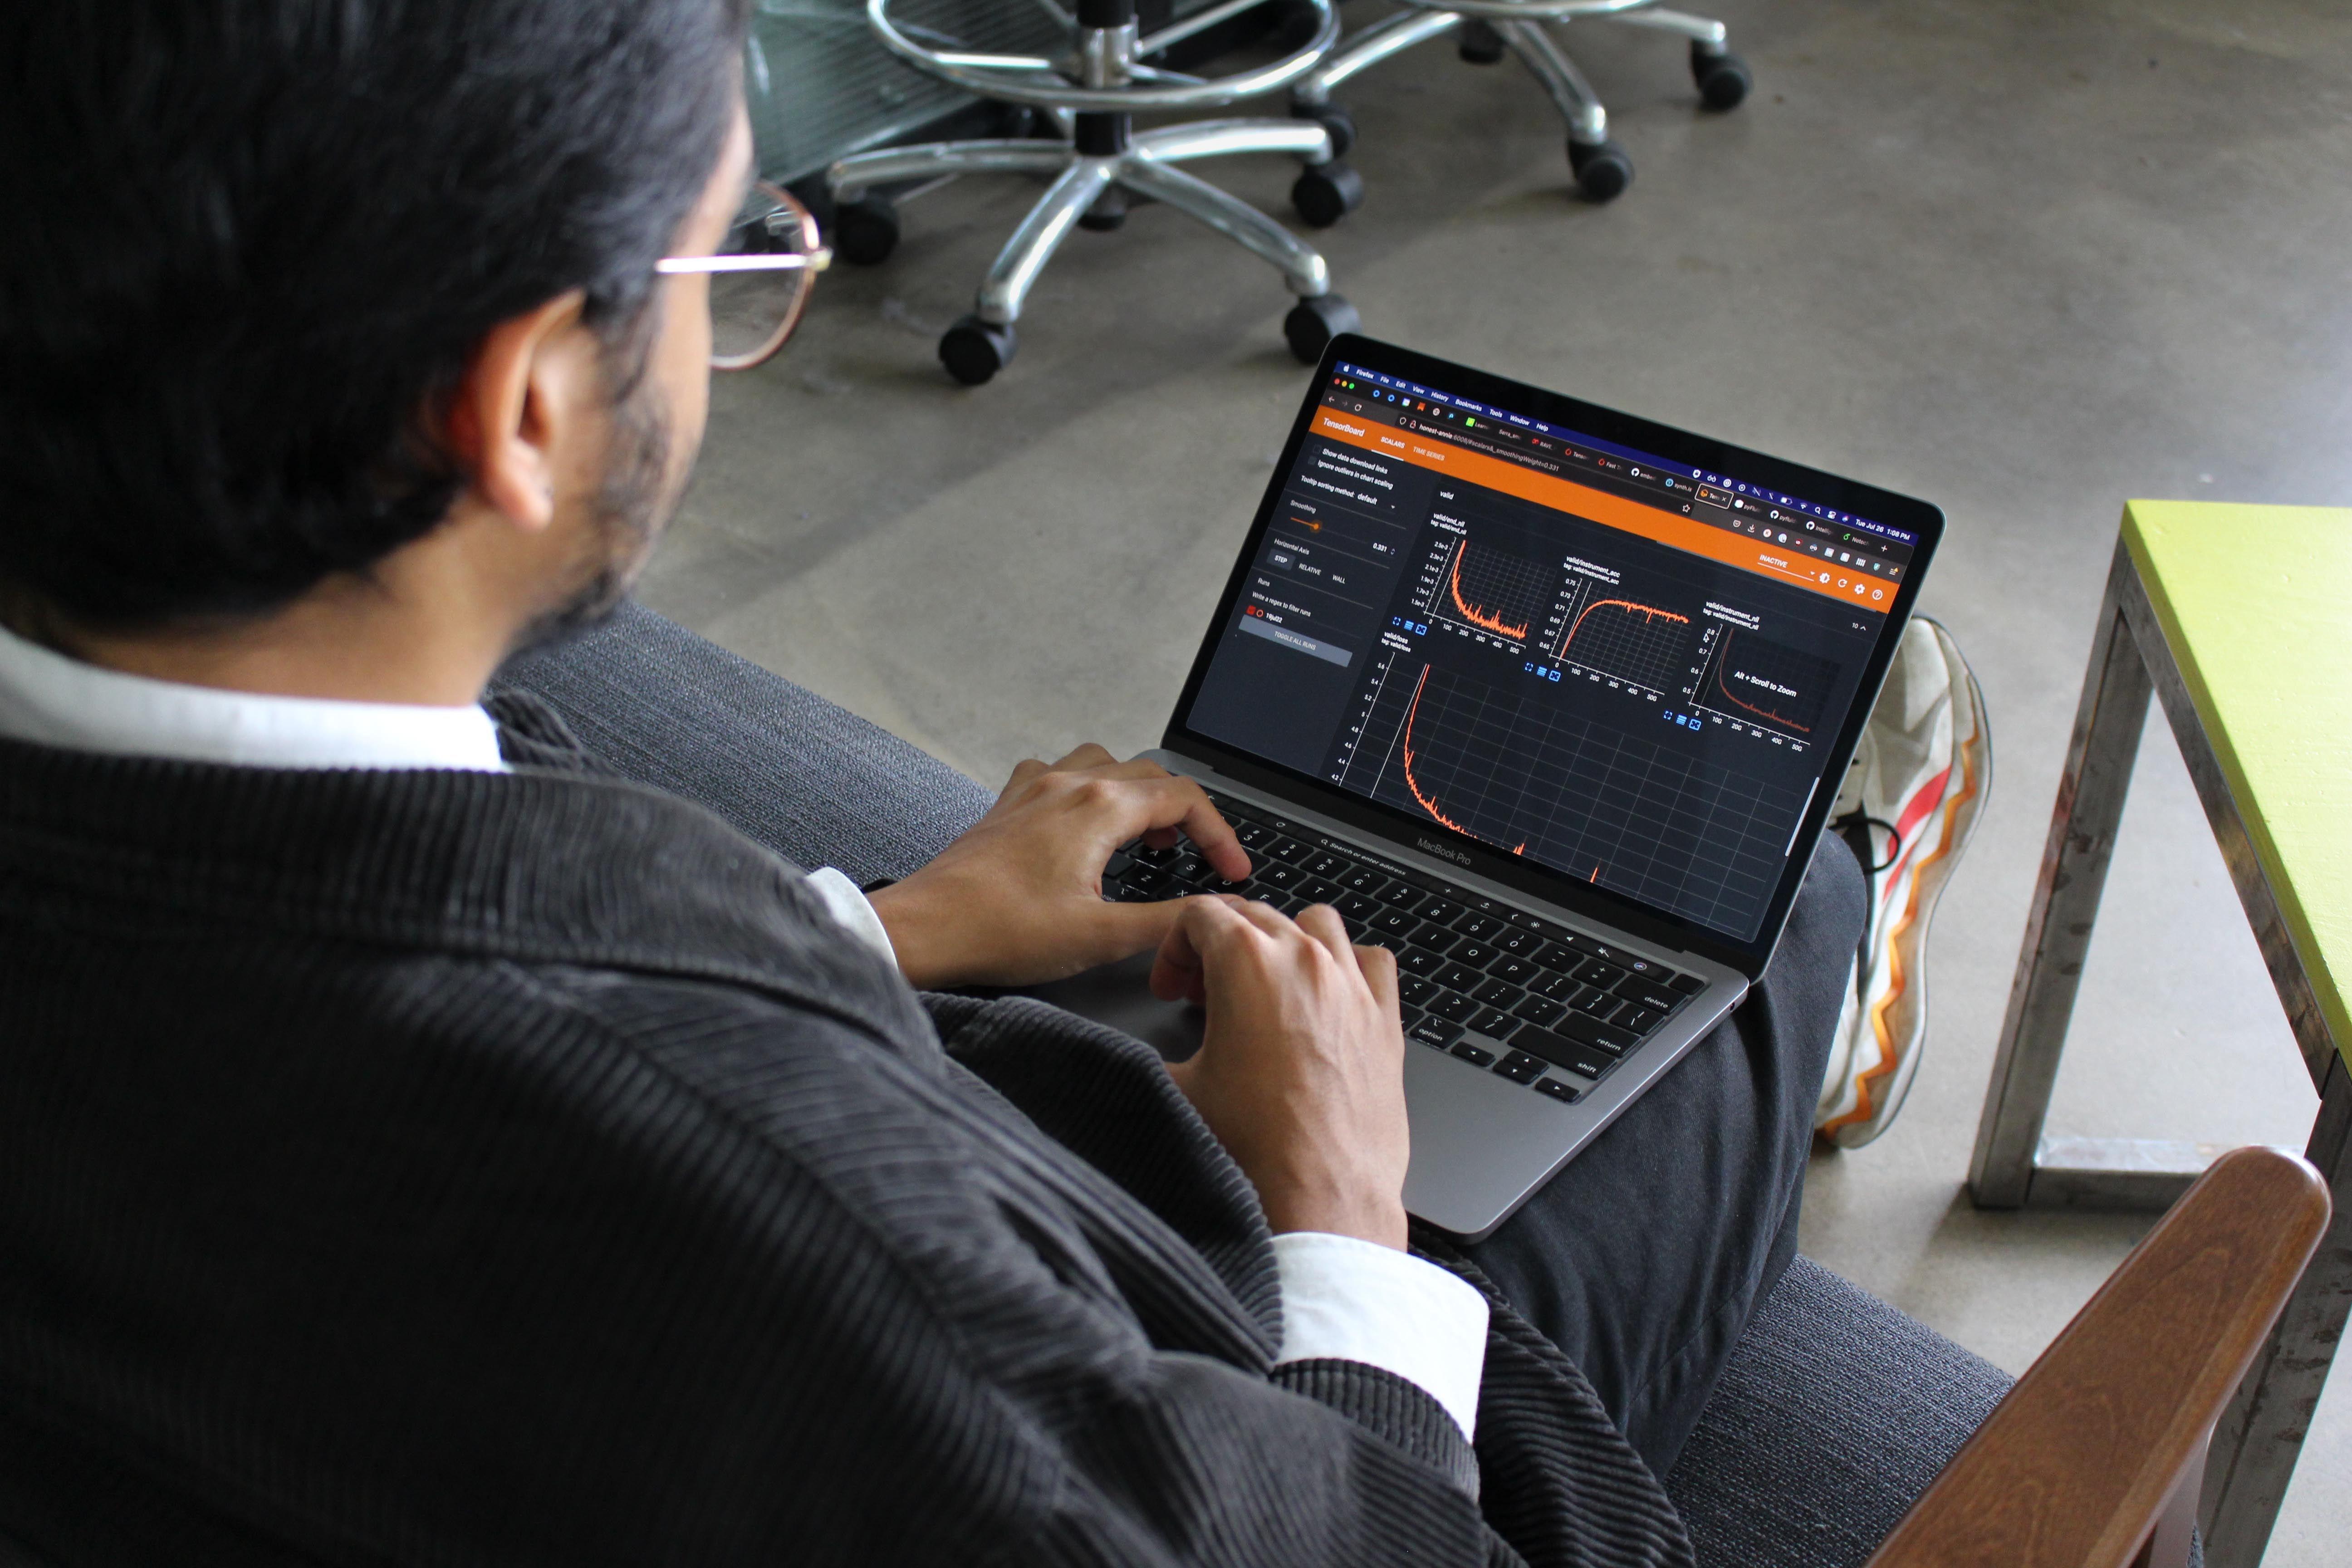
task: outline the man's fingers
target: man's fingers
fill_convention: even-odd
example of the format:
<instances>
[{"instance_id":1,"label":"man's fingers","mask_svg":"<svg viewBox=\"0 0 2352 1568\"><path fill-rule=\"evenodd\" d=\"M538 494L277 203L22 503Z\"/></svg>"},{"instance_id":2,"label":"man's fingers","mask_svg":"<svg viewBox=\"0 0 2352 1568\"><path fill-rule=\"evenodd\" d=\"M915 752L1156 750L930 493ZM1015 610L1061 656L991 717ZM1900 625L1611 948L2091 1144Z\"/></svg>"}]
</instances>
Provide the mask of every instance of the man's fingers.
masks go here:
<instances>
[{"instance_id":1,"label":"man's fingers","mask_svg":"<svg viewBox=\"0 0 2352 1568\"><path fill-rule=\"evenodd\" d=\"M1223 879L1239 882L1250 874L1252 861L1198 783L1171 775L1146 762L1150 773L1121 778L1110 768L1094 769L1074 797L1095 820L1090 825L1099 842L1111 847L1139 836L1158 848L1172 843L1174 831L1181 828Z\"/></svg>"},{"instance_id":2,"label":"man's fingers","mask_svg":"<svg viewBox=\"0 0 2352 1568\"><path fill-rule=\"evenodd\" d=\"M1301 910L1296 921L1299 927L1339 959L1352 962L1354 950L1343 921L1336 910L1328 905L1318 904Z\"/></svg>"},{"instance_id":3,"label":"man's fingers","mask_svg":"<svg viewBox=\"0 0 2352 1568\"><path fill-rule=\"evenodd\" d=\"M1392 1017L1396 1016L1400 1005L1399 990L1399 968L1394 952L1387 948L1358 946L1353 949L1353 955L1367 984L1376 998Z\"/></svg>"},{"instance_id":4,"label":"man's fingers","mask_svg":"<svg viewBox=\"0 0 2352 1568\"><path fill-rule=\"evenodd\" d=\"M1061 772L1088 770L1117 763L1113 754L1098 743L1086 742L1052 764L1051 771Z\"/></svg>"},{"instance_id":5,"label":"man's fingers","mask_svg":"<svg viewBox=\"0 0 2352 1568\"><path fill-rule=\"evenodd\" d=\"M1230 931L1240 915L1243 901L1227 894L1186 899L1169 905L1119 906L1123 908L1166 908L1175 912L1163 935L1150 977L1150 988L1160 999L1205 1002L1206 951L1219 945L1219 937Z\"/></svg>"}]
</instances>

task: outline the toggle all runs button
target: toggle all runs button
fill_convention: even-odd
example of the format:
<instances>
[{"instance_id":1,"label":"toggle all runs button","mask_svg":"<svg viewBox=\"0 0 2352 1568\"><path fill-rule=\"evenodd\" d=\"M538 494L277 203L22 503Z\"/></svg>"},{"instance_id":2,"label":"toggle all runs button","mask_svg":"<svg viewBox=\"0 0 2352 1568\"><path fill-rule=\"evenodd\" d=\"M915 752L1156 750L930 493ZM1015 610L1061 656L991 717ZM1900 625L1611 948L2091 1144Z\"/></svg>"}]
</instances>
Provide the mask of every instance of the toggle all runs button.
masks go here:
<instances>
[{"instance_id":1,"label":"toggle all runs button","mask_svg":"<svg viewBox=\"0 0 2352 1568\"><path fill-rule=\"evenodd\" d=\"M1270 623L1255 616L1244 616L1240 622L1240 629L1280 645L1344 667L1352 661L1352 654L1334 645Z\"/></svg>"}]
</instances>

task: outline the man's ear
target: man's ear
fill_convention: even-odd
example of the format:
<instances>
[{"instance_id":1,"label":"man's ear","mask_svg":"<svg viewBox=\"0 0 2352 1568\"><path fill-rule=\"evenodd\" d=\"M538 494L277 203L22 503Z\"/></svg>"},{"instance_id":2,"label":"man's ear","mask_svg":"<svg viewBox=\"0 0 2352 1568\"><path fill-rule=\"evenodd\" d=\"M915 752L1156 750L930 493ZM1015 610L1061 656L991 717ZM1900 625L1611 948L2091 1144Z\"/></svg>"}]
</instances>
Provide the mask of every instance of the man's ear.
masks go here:
<instances>
[{"instance_id":1,"label":"man's ear","mask_svg":"<svg viewBox=\"0 0 2352 1568\"><path fill-rule=\"evenodd\" d=\"M445 426L451 451L471 478L468 490L482 506L528 532L542 531L555 520L556 492L565 466L559 453L585 436L581 422L596 407L601 387L600 345L581 321L585 293L575 289L499 324L483 337L446 407Z\"/></svg>"}]
</instances>

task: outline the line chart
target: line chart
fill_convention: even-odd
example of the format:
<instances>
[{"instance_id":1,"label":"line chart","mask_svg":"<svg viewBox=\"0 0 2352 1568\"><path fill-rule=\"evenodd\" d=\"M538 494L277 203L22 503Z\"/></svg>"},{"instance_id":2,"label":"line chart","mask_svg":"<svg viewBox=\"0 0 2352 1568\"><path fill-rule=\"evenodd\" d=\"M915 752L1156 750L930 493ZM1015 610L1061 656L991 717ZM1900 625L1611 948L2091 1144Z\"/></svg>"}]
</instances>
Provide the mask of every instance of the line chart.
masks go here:
<instances>
[{"instance_id":1,"label":"line chart","mask_svg":"<svg viewBox=\"0 0 2352 1568\"><path fill-rule=\"evenodd\" d=\"M1691 622L1688 616L1628 599L1593 599L1580 610L1561 640L1557 657L1603 670L1629 682L1661 691L1671 689L1675 676L1684 670L1683 659Z\"/></svg>"},{"instance_id":2,"label":"line chart","mask_svg":"<svg viewBox=\"0 0 2352 1568\"><path fill-rule=\"evenodd\" d=\"M1433 614L1444 614L1444 605L1467 624L1511 640L1526 642L1549 601L1552 589L1552 574L1529 560L1465 539L1455 542L1444 572L1442 602L1430 605Z\"/></svg>"},{"instance_id":3,"label":"line chart","mask_svg":"<svg viewBox=\"0 0 2352 1568\"><path fill-rule=\"evenodd\" d=\"M1706 695L1708 707L1727 702L1726 715L1755 722L1760 721L1798 736L1811 736L1839 670L1833 662L1748 632L1742 637L1738 628L1727 628L1719 647Z\"/></svg>"},{"instance_id":4,"label":"line chart","mask_svg":"<svg viewBox=\"0 0 2352 1568\"><path fill-rule=\"evenodd\" d=\"M1362 770L1351 766L1344 783L1392 807L1612 889L1633 895L1721 930L1752 935L1773 889L1803 800L1790 789L1580 716L1544 697L1512 692L1424 661L1414 681L1390 680L1366 717Z\"/></svg>"}]
</instances>

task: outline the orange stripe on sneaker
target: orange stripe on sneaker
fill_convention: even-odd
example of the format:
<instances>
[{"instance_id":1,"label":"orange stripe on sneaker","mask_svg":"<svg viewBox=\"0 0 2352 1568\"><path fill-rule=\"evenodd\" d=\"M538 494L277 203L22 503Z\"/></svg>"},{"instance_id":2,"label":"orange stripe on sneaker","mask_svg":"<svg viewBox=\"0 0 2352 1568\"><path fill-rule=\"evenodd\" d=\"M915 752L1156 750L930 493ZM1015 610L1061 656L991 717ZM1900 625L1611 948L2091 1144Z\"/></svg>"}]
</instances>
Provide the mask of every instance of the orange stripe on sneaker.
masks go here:
<instances>
[{"instance_id":1,"label":"orange stripe on sneaker","mask_svg":"<svg viewBox=\"0 0 2352 1568\"><path fill-rule=\"evenodd\" d=\"M1890 894L1901 879L1904 865L1909 859L1914 827L1930 813L1943 795L1952 769L1948 766L1921 786L1898 816L1894 826L1895 840L1900 847L1896 858L1883 873Z\"/></svg>"},{"instance_id":2,"label":"orange stripe on sneaker","mask_svg":"<svg viewBox=\"0 0 2352 1568\"><path fill-rule=\"evenodd\" d=\"M1915 874L1905 910L1887 937L1893 978L1886 996L1871 1008L1871 1025L1880 1045L1879 1063L1857 1075L1855 1109L1824 1124L1820 1131L1825 1134L1847 1125L1867 1122L1874 1113L1874 1082L1894 1072L1898 1065L1884 1014L1903 994L1908 983L1900 959L1899 938L1917 919L1920 888L1918 877ZM1916 868L1918 873L1953 851L1952 824L1960 807L1977 794L1976 770L1970 752L1961 748L1962 788L1945 805L1943 842ZM1914 825L1927 815L1927 807L1915 812L1907 806L1904 820ZM1927 792L1924 786L1912 804L1915 807ZM1948 767L1937 782L1949 779Z\"/></svg>"}]
</instances>

